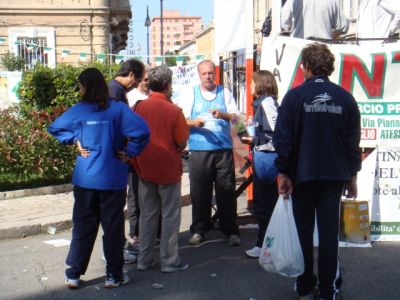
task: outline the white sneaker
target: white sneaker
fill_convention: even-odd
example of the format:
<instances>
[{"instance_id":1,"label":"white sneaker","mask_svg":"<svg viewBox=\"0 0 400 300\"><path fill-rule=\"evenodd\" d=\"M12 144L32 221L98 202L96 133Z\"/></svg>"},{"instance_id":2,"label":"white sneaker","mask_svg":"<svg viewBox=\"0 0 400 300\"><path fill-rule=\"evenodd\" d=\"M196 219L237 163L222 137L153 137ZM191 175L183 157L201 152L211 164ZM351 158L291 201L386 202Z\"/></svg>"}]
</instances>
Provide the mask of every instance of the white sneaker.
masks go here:
<instances>
[{"instance_id":1,"label":"white sneaker","mask_svg":"<svg viewBox=\"0 0 400 300\"><path fill-rule=\"evenodd\" d=\"M80 285L80 280L79 278L77 279L66 278L65 281L66 286L71 289L78 289Z\"/></svg>"},{"instance_id":2,"label":"white sneaker","mask_svg":"<svg viewBox=\"0 0 400 300\"><path fill-rule=\"evenodd\" d=\"M189 245L197 245L201 244L204 240L203 236L198 233L194 233L191 237L188 242Z\"/></svg>"},{"instance_id":3,"label":"white sneaker","mask_svg":"<svg viewBox=\"0 0 400 300\"><path fill-rule=\"evenodd\" d=\"M130 279L127 273L124 272L121 279L120 280L116 280L112 275L107 275L106 278L104 286L106 288L115 288L121 285L127 284L130 280Z\"/></svg>"},{"instance_id":4,"label":"white sneaker","mask_svg":"<svg viewBox=\"0 0 400 300\"><path fill-rule=\"evenodd\" d=\"M127 264L135 263L137 260L137 256L132 252L134 251L128 250L124 250L124 254L123 252L124 258L124 263Z\"/></svg>"},{"instance_id":5,"label":"white sneaker","mask_svg":"<svg viewBox=\"0 0 400 300\"><path fill-rule=\"evenodd\" d=\"M245 251L246 256L248 256L250 258L259 258L259 257L261 253L261 248L257 246L256 246L251 249Z\"/></svg>"}]
</instances>

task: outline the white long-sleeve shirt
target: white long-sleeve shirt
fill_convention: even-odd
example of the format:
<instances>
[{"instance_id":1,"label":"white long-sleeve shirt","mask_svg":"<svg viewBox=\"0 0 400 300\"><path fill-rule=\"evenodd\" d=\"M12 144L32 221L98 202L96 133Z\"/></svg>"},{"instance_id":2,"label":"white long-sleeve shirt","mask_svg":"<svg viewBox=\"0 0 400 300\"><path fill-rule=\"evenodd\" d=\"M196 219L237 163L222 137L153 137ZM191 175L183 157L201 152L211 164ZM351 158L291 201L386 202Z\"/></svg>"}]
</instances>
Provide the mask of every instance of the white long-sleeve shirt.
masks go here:
<instances>
[{"instance_id":1,"label":"white long-sleeve shirt","mask_svg":"<svg viewBox=\"0 0 400 300\"><path fill-rule=\"evenodd\" d=\"M359 17L357 26L358 38L380 38L385 39L400 26L399 22L400 18L400 0L363 0L360 5L359 10ZM383 41L375 41L375 43L380 43Z\"/></svg>"},{"instance_id":2,"label":"white long-sleeve shirt","mask_svg":"<svg viewBox=\"0 0 400 300\"><path fill-rule=\"evenodd\" d=\"M333 35L333 32L346 33L349 28L349 21L343 13L338 0L287 0L281 11L281 26L284 31L290 31L292 37L305 38L332 39Z\"/></svg>"},{"instance_id":3,"label":"white long-sleeve shirt","mask_svg":"<svg viewBox=\"0 0 400 300\"><path fill-rule=\"evenodd\" d=\"M136 88L127 93L127 97L129 106L131 107L135 105L137 101L142 100L146 100L148 97L149 96L145 94L140 91Z\"/></svg>"}]
</instances>

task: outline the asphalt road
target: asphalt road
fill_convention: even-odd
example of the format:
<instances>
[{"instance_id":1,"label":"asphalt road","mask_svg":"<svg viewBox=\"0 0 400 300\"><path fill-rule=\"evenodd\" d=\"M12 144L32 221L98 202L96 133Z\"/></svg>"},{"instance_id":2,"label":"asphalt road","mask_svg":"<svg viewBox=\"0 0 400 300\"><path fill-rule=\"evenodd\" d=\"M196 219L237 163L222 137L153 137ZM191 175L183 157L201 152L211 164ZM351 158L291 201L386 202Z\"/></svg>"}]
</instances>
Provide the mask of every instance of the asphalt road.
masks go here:
<instances>
[{"instance_id":1,"label":"asphalt road","mask_svg":"<svg viewBox=\"0 0 400 300\"><path fill-rule=\"evenodd\" d=\"M129 284L112 290L104 289L104 264L101 258L101 238L97 240L87 274L82 277L83 283L79 290L70 290L64 287L64 262L69 246L56 247L43 242L58 239L70 239L70 232L58 233L54 235L44 235L15 240L0 240L0 299L145 299L196 300L217 299L270 300L297 299L293 289L294 279L268 274L258 265L258 261L246 258L243 254L244 250L253 246L256 236L256 230L241 229L242 245L238 247L228 247L220 232L214 231L209 234L207 242L199 246L187 246L188 232L184 231L180 235L181 255L191 266L185 271L169 274L161 273L158 262L153 269L145 272L136 270L136 264L126 266L131 280ZM368 300L396 300L400 299L399 283L400 279L400 243L381 242L374 243L372 248L341 248L341 257L344 279L341 299ZM162 284L163 289L156 289L151 286L155 283Z\"/></svg>"}]
</instances>

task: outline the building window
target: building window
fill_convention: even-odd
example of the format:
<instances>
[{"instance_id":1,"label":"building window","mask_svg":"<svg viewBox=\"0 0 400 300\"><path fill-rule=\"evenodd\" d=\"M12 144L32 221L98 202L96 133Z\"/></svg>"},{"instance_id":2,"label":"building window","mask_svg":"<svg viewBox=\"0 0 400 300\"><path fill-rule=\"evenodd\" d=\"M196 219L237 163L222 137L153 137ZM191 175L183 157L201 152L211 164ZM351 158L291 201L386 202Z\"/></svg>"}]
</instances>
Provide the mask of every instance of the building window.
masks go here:
<instances>
[{"instance_id":1,"label":"building window","mask_svg":"<svg viewBox=\"0 0 400 300\"><path fill-rule=\"evenodd\" d=\"M47 45L47 39L44 37L28 38L30 37L18 37L16 42L17 50L17 56L23 58L25 62L25 69L32 69L35 65L35 64L39 63L45 66L48 66L48 52L44 50L48 48Z\"/></svg>"},{"instance_id":2,"label":"building window","mask_svg":"<svg viewBox=\"0 0 400 300\"><path fill-rule=\"evenodd\" d=\"M55 67L56 63L55 35L54 28L44 27L11 27L8 31L10 52L15 54L17 56L22 57L25 61L25 68L29 69L33 68L35 64L39 63L49 67Z\"/></svg>"}]
</instances>

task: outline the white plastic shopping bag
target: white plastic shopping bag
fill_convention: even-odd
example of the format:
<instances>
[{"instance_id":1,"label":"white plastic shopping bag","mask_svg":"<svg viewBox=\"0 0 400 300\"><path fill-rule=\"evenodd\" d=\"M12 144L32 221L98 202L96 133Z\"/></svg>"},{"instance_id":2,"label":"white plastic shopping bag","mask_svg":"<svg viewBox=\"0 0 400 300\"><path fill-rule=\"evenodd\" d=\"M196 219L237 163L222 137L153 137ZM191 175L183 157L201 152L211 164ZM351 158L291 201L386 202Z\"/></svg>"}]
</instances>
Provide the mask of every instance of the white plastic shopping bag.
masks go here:
<instances>
[{"instance_id":1,"label":"white plastic shopping bag","mask_svg":"<svg viewBox=\"0 0 400 300\"><path fill-rule=\"evenodd\" d=\"M268 272L290 277L295 277L304 273L304 260L300 244L297 230L293 214L292 201L290 197L286 200L280 195L268 225L259 260L260 265Z\"/></svg>"}]
</instances>

